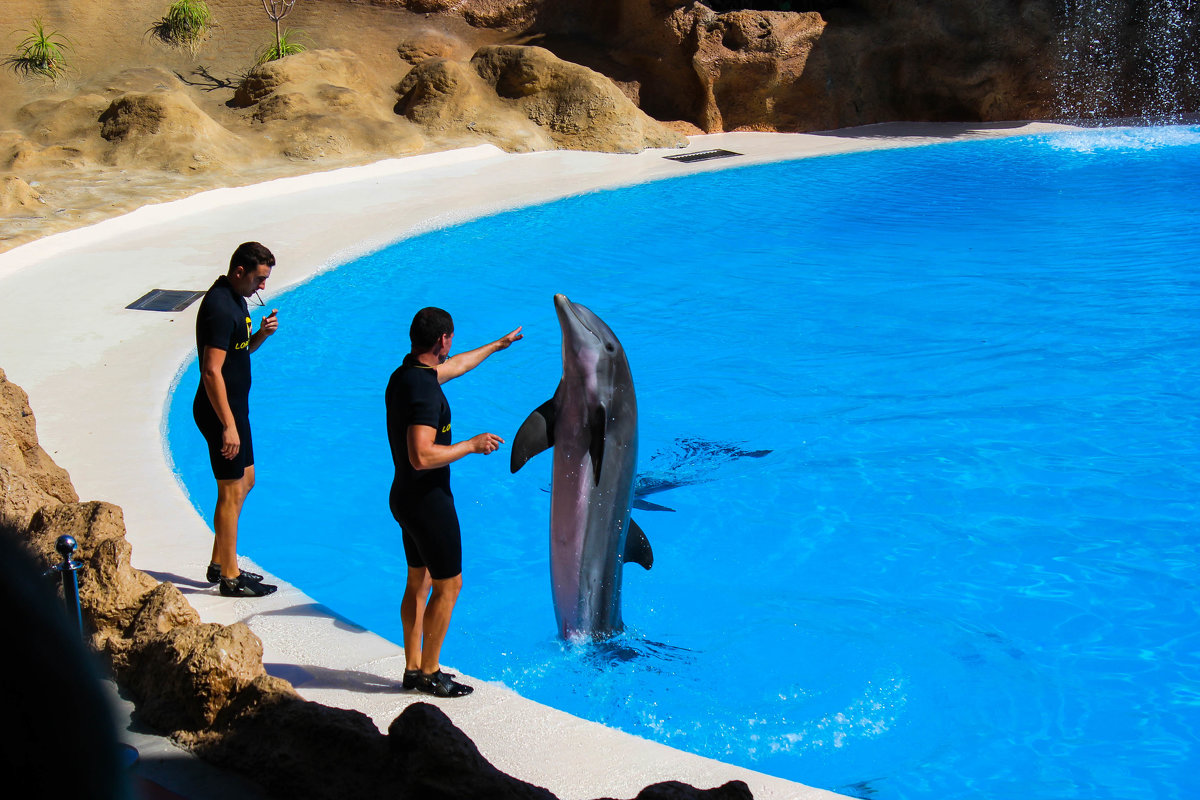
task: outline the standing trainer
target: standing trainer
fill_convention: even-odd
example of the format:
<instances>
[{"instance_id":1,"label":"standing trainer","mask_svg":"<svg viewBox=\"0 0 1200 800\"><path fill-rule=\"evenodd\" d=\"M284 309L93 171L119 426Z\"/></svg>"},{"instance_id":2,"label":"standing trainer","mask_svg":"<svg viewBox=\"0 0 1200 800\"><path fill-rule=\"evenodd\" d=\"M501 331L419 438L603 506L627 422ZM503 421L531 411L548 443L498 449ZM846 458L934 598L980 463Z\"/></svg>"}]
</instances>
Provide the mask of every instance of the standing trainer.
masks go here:
<instances>
[{"instance_id":1,"label":"standing trainer","mask_svg":"<svg viewBox=\"0 0 1200 800\"><path fill-rule=\"evenodd\" d=\"M246 298L263 288L276 261L270 250L255 241L240 244L231 257L227 274L219 277L205 295L199 307L195 330L202 377L193 404L193 418L206 440L218 491L214 520L215 540L206 577L210 583L218 583L221 595L235 597L261 597L272 593L278 587L264 583L261 575L239 570L237 555L238 524L242 506L255 481L253 449L249 417L249 393L251 386L250 354L278 329L276 310L262 320L258 331L253 333Z\"/></svg>"},{"instance_id":2,"label":"standing trainer","mask_svg":"<svg viewBox=\"0 0 1200 800\"><path fill-rule=\"evenodd\" d=\"M430 307L418 311L410 327L411 351L392 375L386 390L387 432L396 473L390 490L390 508L402 531L402 540L408 566L406 586L401 607L406 663L403 686L440 697L460 697L474 691L440 669L440 652L462 584L462 557L460 528L450 488L450 464L471 453L492 454L504 441L498 436L485 432L452 445L450 408L440 385L473 369L490 356L523 337L519 328L491 343L449 359L454 333L452 317L442 309Z\"/></svg>"}]
</instances>

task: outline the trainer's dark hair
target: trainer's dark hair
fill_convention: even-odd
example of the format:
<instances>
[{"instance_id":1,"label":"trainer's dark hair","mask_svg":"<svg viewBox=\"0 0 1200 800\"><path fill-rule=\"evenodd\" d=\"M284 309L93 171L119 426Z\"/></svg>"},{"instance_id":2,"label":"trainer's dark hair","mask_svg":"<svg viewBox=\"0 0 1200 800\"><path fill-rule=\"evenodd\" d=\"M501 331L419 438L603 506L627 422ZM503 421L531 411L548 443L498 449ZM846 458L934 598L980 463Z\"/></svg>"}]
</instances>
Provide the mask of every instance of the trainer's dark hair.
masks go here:
<instances>
[{"instance_id":1,"label":"trainer's dark hair","mask_svg":"<svg viewBox=\"0 0 1200 800\"><path fill-rule=\"evenodd\" d=\"M449 334L454 332L453 320L448 312L436 307L427 307L420 310L415 316L410 327L410 339L414 352L425 352L434 346L443 334Z\"/></svg>"},{"instance_id":2,"label":"trainer's dark hair","mask_svg":"<svg viewBox=\"0 0 1200 800\"><path fill-rule=\"evenodd\" d=\"M238 246L231 257L229 265L228 274L232 274L237 267L243 267L247 272L251 272L261 265L265 265L273 268L276 262L274 256L268 248L257 242L245 242Z\"/></svg>"}]
</instances>

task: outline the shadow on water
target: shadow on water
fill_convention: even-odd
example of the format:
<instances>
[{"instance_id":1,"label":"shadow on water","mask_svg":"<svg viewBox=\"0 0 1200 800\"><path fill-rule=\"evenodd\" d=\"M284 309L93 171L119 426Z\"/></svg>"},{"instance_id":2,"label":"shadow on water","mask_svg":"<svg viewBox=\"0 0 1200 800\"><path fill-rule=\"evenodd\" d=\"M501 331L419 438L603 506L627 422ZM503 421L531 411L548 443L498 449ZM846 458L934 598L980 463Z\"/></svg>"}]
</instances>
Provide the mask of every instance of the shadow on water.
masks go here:
<instances>
[{"instance_id":1,"label":"shadow on water","mask_svg":"<svg viewBox=\"0 0 1200 800\"><path fill-rule=\"evenodd\" d=\"M770 454L772 450L747 450L737 443L713 441L694 437L679 438L669 447L659 450L650 458L647 471L640 473L635 482L633 508L654 511L675 511L670 508L645 500L647 496L686 486L714 481L720 477L717 472L722 466L746 458L762 458Z\"/></svg>"},{"instance_id":2,"label":"shadow on water","mask_svg":"<svg viewBox=\"0 0 1200 800\"><path fill-rule=\"evenodd\" d=\"M882 779L871 779L857 782L836 788L838 793L863 800L869 800L877 795L879 791L871 785L872 781L877 781Z\"/></svg>"},{"instance_id":3,"label":"shadow on water","mask_svg":"<svg viewBox=\"0 0 1200 800\"><path fill-rule=\"evenodd\" d=\"M632 507L638 510L672 512L676 510L647 500L647 496L687 486L715 481L721 477L717 472L721 467L738 460L748 458L762 458L770 454L773 450L747 450L737 443L713 441L695 437L678 438L670 447L659 450L650 458L647 471L639 473L635 481ZM549 493L551 487L545 486L542 491Z\"/></svg>"}]
</instances>

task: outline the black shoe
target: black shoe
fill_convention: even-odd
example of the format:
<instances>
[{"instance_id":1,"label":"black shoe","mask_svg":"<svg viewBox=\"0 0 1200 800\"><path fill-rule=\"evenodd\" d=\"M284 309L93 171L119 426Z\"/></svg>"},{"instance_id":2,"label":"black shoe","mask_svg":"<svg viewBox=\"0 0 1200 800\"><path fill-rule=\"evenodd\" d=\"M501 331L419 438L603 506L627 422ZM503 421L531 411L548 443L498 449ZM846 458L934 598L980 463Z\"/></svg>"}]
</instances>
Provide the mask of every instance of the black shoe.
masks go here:
<instances>
[{"instance_id":1,"label":"black shoe","mask_svg":"<svg viewBox=\"0 0 1200 800\"><path fill-rule=\"evenodd\" d=\"M273 593L277 590L277 586L250 579L247 573L242 572L237 578L230 580L221 577L219 587L220 595L228 597L262 597Z\"/></svg>"},{"instance_id":2,"label":"black shoe","mask_svg":"<svg viewBox=\"0 0 1200 800\"><path fill-rule=\"evenodd\" d=\"M440 670L430 675L422 673L418 675L415 687L418 691L438 697L447 698L461 697L472 693L474 688L454 681L449 674Z\"/></svg>"},{"instance_id":3,"label":"black shoe","mask_svg":"<svg viewBox=\"0 0 1200 800\"><path fill-rule=\"evenodd\" d=\"M405 669L401 687L405 690L412 690L417 688L418 681L422 673L419 669ZM452 673L441 673L451 679L457 676Z\"/></svg>"},{"instance_id":4,"label":"black shoe","mask_svg":"<svg viewBox=\"0 0 1200 800\"><path fill-rule=\"evenodd\" d=\"M207 567L206 578L208 582L214 584L219 582L222 577L220 566L212 563ZM242 569L239 574L245 575L250 580L260 582L265 578L262 575Z\"/></svg>"}]
</instances>

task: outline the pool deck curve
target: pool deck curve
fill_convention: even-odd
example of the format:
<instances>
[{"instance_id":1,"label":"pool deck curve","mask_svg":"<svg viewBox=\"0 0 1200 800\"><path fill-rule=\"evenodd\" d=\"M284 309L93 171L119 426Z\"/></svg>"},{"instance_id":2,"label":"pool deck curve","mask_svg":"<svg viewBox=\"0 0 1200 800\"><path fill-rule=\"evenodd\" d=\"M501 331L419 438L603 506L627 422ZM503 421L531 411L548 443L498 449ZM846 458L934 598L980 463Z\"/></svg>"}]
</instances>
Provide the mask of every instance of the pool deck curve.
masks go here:
<instances>
[{"instance_id":1,"label":"pool deck curve","mask_svg":"<svg viewBox=\"0 0 1200 800\"><path fill-rule=\"evenodd\" d=\"M407 704L419 700L436 702L500 770L548 789L563 800L633 796L650 783L676 779L705 789L736 779L745 781L759 800L831 800L839 795L692 754L596 724L523 698L502 686L475 679L476 692L466 699L438 700L398 690L405 659L400 647L339 617L281 579L279 592L262 600L226 599L201 580L211 547L211 530L193 508L174 474L164 444L165 407L180 368L194 350L195 304L177 314L128 310L124 307L154 288L204 290L223 269L240 241L262 240L278 259L264 300L322 272L418 233L496 212L583 193L736 166L847 152L1064 129L1045 123L957 124L894 123L813 134L736 133L695 136L684 151L652 150L634 155L557 151L512 155L486 145L213 191L143 208L92 226L57 234L0 254L0 368L29 394L42 446L69 473L82 500L106 500L122 507L136 567L179 586L206 623L246 622L262 640L267 671L290 680L307 700L364 712L384 731ZM173 771L182 785L168 787L192 799L205 796L191 764ZM686 164L663 157L717 148L735 151L741 156ZM243 548L253 560L252 537L243 536ZM287 330L287 309L280 308L280 331Z\"/></svg>"}]
</instances>

